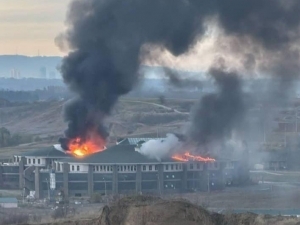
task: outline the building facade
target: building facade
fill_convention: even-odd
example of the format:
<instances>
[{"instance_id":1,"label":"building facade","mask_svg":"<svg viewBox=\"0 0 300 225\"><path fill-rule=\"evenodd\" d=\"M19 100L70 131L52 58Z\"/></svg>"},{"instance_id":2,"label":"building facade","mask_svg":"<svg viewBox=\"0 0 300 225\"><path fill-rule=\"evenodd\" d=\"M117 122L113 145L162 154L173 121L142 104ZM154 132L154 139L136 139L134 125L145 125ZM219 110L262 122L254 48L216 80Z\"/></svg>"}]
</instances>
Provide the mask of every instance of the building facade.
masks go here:
<instances>
[{"instance_id":1,"label":"building facade","mask_svg":"<svg viewBox=\"0 0 300 225\"><path fill-rule=\"evenodd\" d=\"M236 161L224 160L218 160L209 163L194 161L181 162L170 158L166 158L162 160L151 159L141 154L138 147L141 139L129 138L105 150L83 158L75 158L68 154L62 151L56 146L38 150L30 153L14 156L14 163L0 165L0 185L22 190L25 196L31 191L35 191L35 198L47 198L57 191L63 190L66 196L90 196L95 192L103 194L140 194L149 193L156 194L175 193L197 191L210 191L223 189L227 182L235 180L239 169Z\"/></svg>"}]
</instances>

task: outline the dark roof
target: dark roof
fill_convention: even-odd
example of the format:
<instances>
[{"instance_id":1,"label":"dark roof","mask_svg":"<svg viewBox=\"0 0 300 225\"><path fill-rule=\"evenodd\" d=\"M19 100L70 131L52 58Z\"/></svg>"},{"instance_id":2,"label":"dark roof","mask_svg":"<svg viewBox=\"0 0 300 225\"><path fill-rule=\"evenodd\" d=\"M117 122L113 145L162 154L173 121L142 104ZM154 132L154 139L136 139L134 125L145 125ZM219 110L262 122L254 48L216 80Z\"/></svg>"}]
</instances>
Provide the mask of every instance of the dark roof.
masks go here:
<instances>
[{"instance_id":1,"label":"dark roof","mask_svg":"<svg viewBox=\"0 0 300 225\"><path fill-rule=\"evenodd\" d=\"M70 155L65 153L61 151L56 149L54 146L49 146L51 147L47 147L24 153L22 153L18 156L31 157L29 156L36 157L40 157L57 158L61 158L70 157Z\"/></svg>"},{"instance_id":2,"label":"dark roof","mask_svg":"<svg viewBox=\"0 0 300 225\"><path fill-rule=\"evenodd\" d=\"M157 163L161 162L155 159L151 159L143 155L137 151L135 151L135 146L133 145L115 145L115 146L108 148L105 150L86 157L84 158L70 158L61 160L59 161L66 162L77 162L90 164L91 163L107 163L111 164L128 163L133 163L137 164L142 163ZM175 162L177 161L170 158L167 159L161 161L164 162Z\"/></svg>"},{"instance_id":3,"label":"dark roof","mask_svg":"<svg viewBox=\"0 0 300 225\"><path fill-rule=\"evenodd\" d=\"M5 197L1 198L0 196L0 203L18 203L18 200L15 198L3 198Z\"/></svg>"}]
</instances>

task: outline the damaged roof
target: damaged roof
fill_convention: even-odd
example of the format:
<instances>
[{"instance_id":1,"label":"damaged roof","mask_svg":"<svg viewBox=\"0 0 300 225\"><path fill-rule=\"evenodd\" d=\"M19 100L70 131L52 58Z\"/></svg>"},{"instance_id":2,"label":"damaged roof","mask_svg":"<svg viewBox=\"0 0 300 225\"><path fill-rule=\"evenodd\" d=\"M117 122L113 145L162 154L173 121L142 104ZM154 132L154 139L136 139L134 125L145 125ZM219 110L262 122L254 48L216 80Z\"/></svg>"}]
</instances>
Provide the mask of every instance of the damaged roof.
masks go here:
<instances>
[{"instance_id":1,"label":"damaged roof","mask_svg":"<svg viewBox=\"0 0 300 225\"><path fill-rule=\"evenodd\" d=\"M89 164L97 163L118 164L122 163L127 164L151 163L170 162L178 162L172 158L168 158L160 161L156 159L151 159L137 151L136 150L134 145L123 145L119 144L121 145L116 145L106 149L106 150L94 154L86 157L84 158L71 158L58 160L61 162L70 162L68 163L77 162Z\"/></svg>"}]
</instances>

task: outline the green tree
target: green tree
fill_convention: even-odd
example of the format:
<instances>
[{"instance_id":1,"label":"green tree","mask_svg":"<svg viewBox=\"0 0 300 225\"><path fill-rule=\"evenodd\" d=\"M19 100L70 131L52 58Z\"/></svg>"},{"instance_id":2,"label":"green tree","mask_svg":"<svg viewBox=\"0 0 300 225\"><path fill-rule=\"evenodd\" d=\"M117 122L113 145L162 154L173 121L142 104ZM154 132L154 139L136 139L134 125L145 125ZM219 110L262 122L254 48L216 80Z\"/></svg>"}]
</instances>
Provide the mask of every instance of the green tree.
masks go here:
<instances>
[{"instance_id":1,"label":"green tree","mask_svg":"<svg viewBox=\"0 0 300 225\"><path fill-rule=\"evenodd\" d=\"M5 147L9 145L10 144L10 140L11 136L10 132L7 128L3 127L1 127L0 130L0 147Z\"/></svg>"}]
</instances>

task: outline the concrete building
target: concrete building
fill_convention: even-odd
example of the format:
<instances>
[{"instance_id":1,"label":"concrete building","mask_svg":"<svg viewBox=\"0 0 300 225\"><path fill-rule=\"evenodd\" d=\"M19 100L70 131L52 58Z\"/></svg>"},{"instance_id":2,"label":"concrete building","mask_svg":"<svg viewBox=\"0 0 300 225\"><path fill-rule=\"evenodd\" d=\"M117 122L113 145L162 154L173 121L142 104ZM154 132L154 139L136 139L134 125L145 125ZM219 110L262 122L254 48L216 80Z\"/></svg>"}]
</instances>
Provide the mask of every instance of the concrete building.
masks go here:
<instances>
[{"instance_id":1,"label":"concrete building","mask_svg":"<svg viewBox=\"0 0 300 225\"><path fill-rule=\"evenodd\" d=\"M0 198L0 207L3 208L17 208L18 206L18 200L15 198Z\"/></svg>"},{"instance_id":2,"label":"concrete building","mask_svg":"<svg viewBox=\"0 0 300 225\"><path fill-rule=\"evenodd\" d=\"M35 151L14 156L14 163L0 165L0 184L4 187L18 188L28 195L30 191L35 191L35 198L45 198L51 196L53 192L63 190L66 196L90 196L95 192L106 194L129 194L152 193L158 194L197 191L210 191L222 189L229 179L232 182L239 177L240 165L238 161L218 159L214 162L209 163L194 161L183 162L177 161L171 158L166 158L162 160L150 159L139 152L139 144L150 139L144 138L128 138L105 150L83 158L75 158L70 155L60 151L58 146L53 146Z\"/></svg>"}]
</instances>

